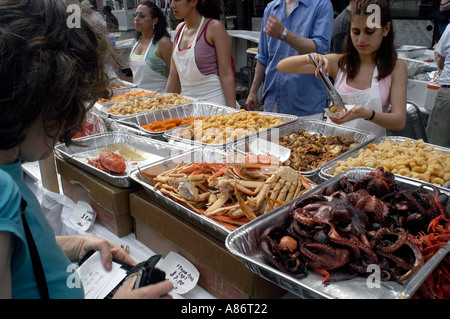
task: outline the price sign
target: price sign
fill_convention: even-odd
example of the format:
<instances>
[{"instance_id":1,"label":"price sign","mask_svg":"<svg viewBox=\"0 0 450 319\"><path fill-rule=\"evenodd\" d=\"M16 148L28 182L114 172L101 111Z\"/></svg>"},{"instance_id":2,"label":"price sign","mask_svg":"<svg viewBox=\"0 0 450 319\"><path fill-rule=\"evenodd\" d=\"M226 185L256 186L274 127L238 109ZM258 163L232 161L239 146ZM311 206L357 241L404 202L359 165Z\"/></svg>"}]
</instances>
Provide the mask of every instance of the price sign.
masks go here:
<instances>
[{"instance_id":1,"label":"price sign","mask_svg":"<svg viewBox=\"0 0 450 319\"><path fill-rule=\"evenodd\" d=\"M89 230L94 223L96 218L96 213L89 204L83 201L78 201L78 202L69 218L71 222L75 227L79 228L83 231Z\"/></svg>"},{"instance_id":2,"label":"price sign","mask_svg":"<svg viewBox=\"0 0 450 319\"><path fill-rule=\"evenodd\" d=\"M158 263L157 268L158 268L166 272L166 278L172 282L174 286L174 291L179 294L184 294L188 292L193 289L196 285L198 281L200 275L198 270L186 259L180 255L171 251L163 260Z\"/></svg>"}]
</instances>

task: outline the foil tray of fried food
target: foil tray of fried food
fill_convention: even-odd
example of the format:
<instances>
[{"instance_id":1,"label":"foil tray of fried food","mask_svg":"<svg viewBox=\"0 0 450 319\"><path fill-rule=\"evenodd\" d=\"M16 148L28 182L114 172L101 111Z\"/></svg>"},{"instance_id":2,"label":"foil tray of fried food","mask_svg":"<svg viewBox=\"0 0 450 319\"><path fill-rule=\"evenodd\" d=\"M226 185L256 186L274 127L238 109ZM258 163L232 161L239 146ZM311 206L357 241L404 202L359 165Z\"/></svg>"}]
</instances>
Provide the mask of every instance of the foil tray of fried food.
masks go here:
<instances>
[{"instance_id":1,"label":"foil tray of fried food","mask_svg":"<svg viewBox=\"0 0 450 319\"><path fill-rule=\"evenodd\" d=\"M291 153L289 159L283 164L298 170L304 175L315 181L321 168L331 161L340 158L346 154L354 152L374 140L375 136L371 133L357 129L317 120L300 120L283 127L278 130L274 130L264 136L259 137L281 145L290 149ZM238 143L232 147L233 150L247 154L251 154L250 148L253 138Z\"/></svg>"}]
</instances>

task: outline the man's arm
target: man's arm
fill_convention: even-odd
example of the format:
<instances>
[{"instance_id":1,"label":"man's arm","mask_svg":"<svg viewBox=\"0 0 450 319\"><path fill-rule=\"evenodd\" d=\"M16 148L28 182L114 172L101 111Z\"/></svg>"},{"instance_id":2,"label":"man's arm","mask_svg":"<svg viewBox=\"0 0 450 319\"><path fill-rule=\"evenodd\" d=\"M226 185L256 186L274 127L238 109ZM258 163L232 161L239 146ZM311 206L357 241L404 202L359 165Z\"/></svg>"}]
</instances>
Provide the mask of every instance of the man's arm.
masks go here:
<instances>
[{"instance_id":1,"label":"man's arm","mask_svg":"<svg viewBox=\"0 0 450 319\"><path fill-rule=\"evenodd\" d=\"M264 80L265 76L265 72L266 66L259 61L257 59L255 70L254 78L251 86L247 100L245 104L249 111L250 110L256 110L257 102L257 92L259 88Z\"/></svg>"},{"instance_id":2,"label":"man's arm","mask_svg":"<svg viewBox=\"0 0 450 319\"><path fill-rule=\"evenodd\" d=\"M442 56L436 52L435 53L435 58L439 74L441 73L444 67L445 59L446 58Z\"/></svg>"},{"instance_id":3,"label":"man's arm","mask_svg":"<svg viewBox=\"0 0 450 319\"><path fill-rule=\"evenodd\" d=\"M303 54L318 51L315 42L311 39L300 36L289 30L288 29L285 41L289 45L300 53ZM275 38L279 38L283 32L285 28L281 21L272 14L268 19L266 26L264 28L264 32L268 35Z\"/></svg>"}]
</instances>

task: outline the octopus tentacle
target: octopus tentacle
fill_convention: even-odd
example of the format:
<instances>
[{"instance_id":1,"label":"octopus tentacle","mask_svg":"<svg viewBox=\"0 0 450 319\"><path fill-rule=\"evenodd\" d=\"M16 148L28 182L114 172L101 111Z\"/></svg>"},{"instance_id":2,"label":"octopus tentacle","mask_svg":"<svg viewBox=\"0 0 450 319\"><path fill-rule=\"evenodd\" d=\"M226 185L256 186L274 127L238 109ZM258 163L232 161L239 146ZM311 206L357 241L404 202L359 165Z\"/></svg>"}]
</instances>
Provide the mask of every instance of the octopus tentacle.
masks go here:
<instances>
[{"instance_id":1,"label":"octopus tentacle","mask_svg":"<svg viewBox=\"0 0 450 319\"><path fill-rule=\"evenodd\" d=\"M305 243L300 246L300 251L305 259L305 263L306 263L312 268L316 268L328 270L332 270L343 266L349 262L350 258L350 254L347 248L339 248L333 247L327 244L317 243Z\"/></svg>"},{"instance_id":2,"label":"octopus tentacle","mask_svg":"<svg viewBox=\"0 0 450 319\"><path fill-rule=\"evenodd\" d=\"M416 245L412 243L408 240L406 240L404 244L408 246L412 251L414 255L415 259L413 266L408 272L403 275L396 278L397 281L401 283L408 279L418 271L418 269L424 265L424 260L422 252L417 245Z\"/></svg>"},{"instance_id":3,"label":"octopus tentacle","mask_svg":"<svg viewBox=\"0 0 450 319\"><path fill-rule=\"evenodd\" d=\"M399 267L404 270L409 271L412 267L413 266L399 257L395 256L393 253L389 253L384 251L378 250L377 253L382 256L392 261Z\"/></svg>"},{"instance_id":4,"label":"octopus tentacle","mask_svg":"<svg viewBox=\"0 0 450 319\"><path fill-rule=\"evenodd\" d=\"M280 239L286 234L284 228L280 226L272 226L267 229L262 235L260 246L262 250L264 258L270 263L274 265L278 269L283 272L288 273L293 275L297 278L302 278L306 276L307 270L304 266L299 259L299 252L297 251L292 253L287 251L282 250L277 242Z\"/></svg>"},{"instance_id":5,"label":"octopus tentacle","mask_svg":"<svg viewBox=\"0 0 450 319\"><path fill-rule=\"evenodd\" d=\"M372 239L371 243L371 247L373 248L377 247L377 250L380 251L388 253L393 252L399 249L405 242L407 238L407 234L405 230L401 228L397 228L392 232L386 228L382 228L377 231L377 232ZM397 235L398 239L393 243L388 246L384 246L379 244L382 240L383 236L387 234L393 234Z\"/></svg>"}]
</instances>

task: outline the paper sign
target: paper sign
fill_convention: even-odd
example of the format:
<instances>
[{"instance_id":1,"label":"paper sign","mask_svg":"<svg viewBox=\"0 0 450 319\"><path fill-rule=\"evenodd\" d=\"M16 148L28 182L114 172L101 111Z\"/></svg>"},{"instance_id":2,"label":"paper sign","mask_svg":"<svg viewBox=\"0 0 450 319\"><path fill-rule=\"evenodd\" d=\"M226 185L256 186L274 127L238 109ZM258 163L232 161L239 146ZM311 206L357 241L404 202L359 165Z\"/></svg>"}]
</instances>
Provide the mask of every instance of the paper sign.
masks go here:
<instances>
[{"instance_id":1,"label":"paper sign","mask_svg":"<svg viewBox=\"0 0 450 319\"><path fill-rule=\"evenodd\" d=\"M281 162L285 162L290 156L291 150L278 144L268 141L264 139L258 138L251 142L249 146L251 154L260 155L269 154L278 157Z\"/></svg>"},{"instance_id":2,"label":"paper sign","mask_svg":"<svg viewBox=\"0 0 450 319\"><path fill-rule=\"evenodd\" d=\"M73 211L69 217L69 219L74 226L79 228L83 231L89 230L95 222L96 217L96 213L89 204L83 201L78 201L78 202Z\"/></svg>"},{"instance_id":3,"label":"paper sign","mask_svg":"<svg viewBox=\"0 0 450 319\"><path fill-rule=\"evenodd\" d=\"M172 282L174 286L174 291L178 294L184 294L188 292L193 289L196 285L198 281L200 275L198 270L186 259L180 255L171 251L167 256L156 265L156 267L162 270L166 273L166 278Z\"/></svg>"}]
</instances>

